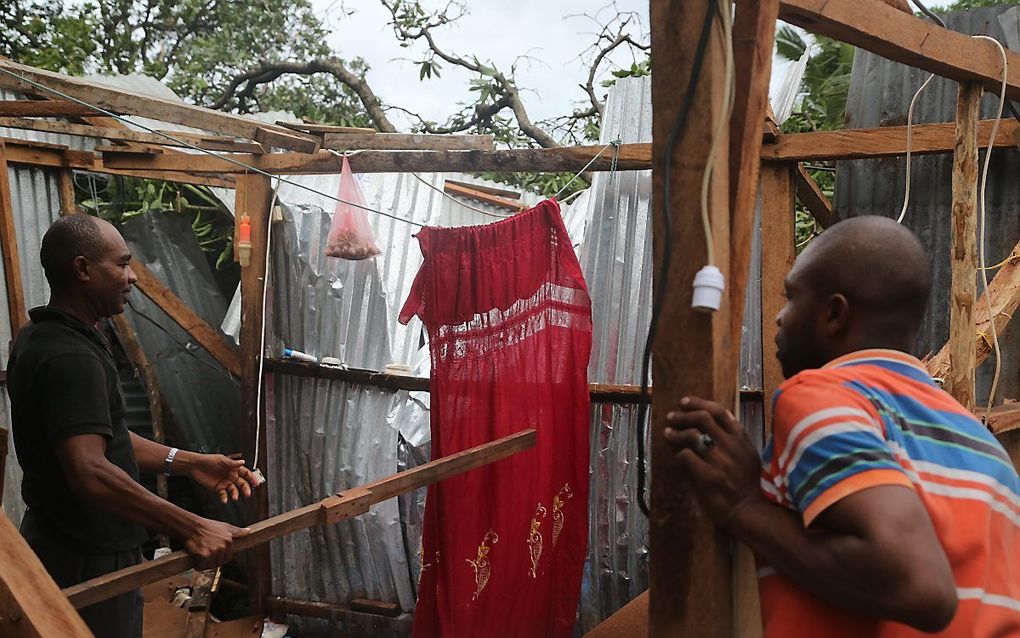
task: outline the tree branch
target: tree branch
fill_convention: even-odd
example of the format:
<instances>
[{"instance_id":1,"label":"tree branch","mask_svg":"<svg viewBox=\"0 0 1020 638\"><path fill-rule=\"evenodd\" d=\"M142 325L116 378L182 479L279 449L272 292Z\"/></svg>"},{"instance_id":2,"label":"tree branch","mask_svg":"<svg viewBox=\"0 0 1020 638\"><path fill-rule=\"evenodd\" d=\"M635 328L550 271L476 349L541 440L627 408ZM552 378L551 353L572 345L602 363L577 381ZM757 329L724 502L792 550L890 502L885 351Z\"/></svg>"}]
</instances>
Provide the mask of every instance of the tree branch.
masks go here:
<instances>
[{"instance_id":1,"label":"tree branch","mask_svg":"<svg viewBox=\"0 0 1020 638\"><path fill-rule=\"evenodd\" d=\"M304 62L285 61L275 62L264 62L254 69L244 72L232 79L223 93L210 107L216 109L223 109L235 95L241 85L247 83L244 89L237 97L240 105L253 98L255 89L259 85L269 83L286 74L303 75L312 75L320 73L328 73L353 91L359 98L377 129L383 132L397 132L396 128L388 118L379 99L366 81L348 69L341 60L334 58L322 58Z\"/></svg>"}]
</instances>

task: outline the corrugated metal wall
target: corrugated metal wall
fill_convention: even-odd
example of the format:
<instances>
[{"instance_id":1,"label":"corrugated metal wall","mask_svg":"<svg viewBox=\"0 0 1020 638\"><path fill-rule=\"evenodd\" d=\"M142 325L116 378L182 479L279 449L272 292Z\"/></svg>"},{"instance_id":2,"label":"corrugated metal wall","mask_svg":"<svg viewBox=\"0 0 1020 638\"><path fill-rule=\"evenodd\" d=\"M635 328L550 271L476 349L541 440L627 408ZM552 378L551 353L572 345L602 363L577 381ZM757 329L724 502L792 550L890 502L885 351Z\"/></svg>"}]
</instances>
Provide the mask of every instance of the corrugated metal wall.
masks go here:
<instances>
[{"instance_id":1,"label":"corrugated metal wall","mask_svg":"<svg viewBox=\"0 0 1020 638\"><path fill-rule=\"evenodd\" d=\"M918 235L932 259L934 288L915 353L922 356L941 348L948 338L949 320L952 154L912 157L912 178L910 203L904 223ZM909 102L927 74L859 50L854 60L847 111L847 128L860 128L905 124ZM838 218L869 214L897 217L903 204L905 163L903 156L881 159L838 162L833 210ZM1010 148L994 149L988 178L986 250L989 266L1007 257L1020 237L1020 217L1017 213L1020 185L1016 178L1020 168L1020 152ZM936 78L918 99L913 117L917 124L955 121L957 82ZM944 17L950 29L973 34L986 34L1006 42L997 17L1008 8L995 7L948 14ZM1000 339L1003 358L999 397L1020 398L1020 341L1011 327ZM991 358L978 369L977 390L980 404L986 401L992 373ZM994 117L999 97L986 94L981 111L983 118ZM981 304L975 308L976 313L988 312Z\"/></svg>"}]
</instances>

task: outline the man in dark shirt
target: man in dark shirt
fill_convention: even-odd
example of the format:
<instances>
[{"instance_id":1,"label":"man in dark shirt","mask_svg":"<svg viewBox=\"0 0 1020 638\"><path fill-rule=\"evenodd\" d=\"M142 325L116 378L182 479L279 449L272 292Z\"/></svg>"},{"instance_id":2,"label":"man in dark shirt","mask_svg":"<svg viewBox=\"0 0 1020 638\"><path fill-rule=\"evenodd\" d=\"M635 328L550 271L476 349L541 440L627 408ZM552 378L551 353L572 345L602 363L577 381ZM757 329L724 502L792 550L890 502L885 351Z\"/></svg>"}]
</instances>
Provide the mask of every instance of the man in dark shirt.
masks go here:
<instances>
[{"instance_id":1,"label":"man in dark shirt","mask_svg":"<svg viewBox=\"0 0 1020 638\"><path fill-rule=\"evenodd\" d=\"M233 540L248 531L197 516L155 496L138 483L139 471L186 475L219 494L221 502L249 495L257 480L244 464L221 455L200 454L169 448L129 432L124 425L124 403L110 346L95 326L100 319L121 313L136 278L129 265L131 254L115 226L84 214L59 218L43 237L40 256L51 290L50 304L30 311L31 323L19 332L8 363L8 389L12 407L13 434L17 456L24 473L22 493L28 508L20 530L58 584L64 588L138 562L145 528L179 538L201 568L226 562L231 557ZM139 590L81 609L83 618L98 638L141 637L142 598Z\"/></svg>"}]
</instances>

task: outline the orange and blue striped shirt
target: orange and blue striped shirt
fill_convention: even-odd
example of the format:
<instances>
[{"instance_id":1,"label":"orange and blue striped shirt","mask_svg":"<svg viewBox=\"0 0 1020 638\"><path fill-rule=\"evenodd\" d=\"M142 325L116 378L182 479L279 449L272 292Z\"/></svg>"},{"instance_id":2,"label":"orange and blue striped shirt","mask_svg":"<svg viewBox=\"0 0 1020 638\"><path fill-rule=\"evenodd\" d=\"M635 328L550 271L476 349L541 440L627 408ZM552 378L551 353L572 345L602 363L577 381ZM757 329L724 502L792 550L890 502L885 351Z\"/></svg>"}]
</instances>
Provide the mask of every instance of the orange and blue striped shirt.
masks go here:
<instances>
[{"instance_id":1,"label":"orange and blue striped shirt","mask_svg":"<svg viewBox=\"0 0 1020 638\"><path fill-rule=\"evenodd\" d=\"M928 513L953 570L959 601L958 611L949 627L936 635L948 638L983 638L1020 635L1020 479L1007 453L981 422L931 380L920 361L905 353L889 350L864 350L836 359L821 369L804 371L785 382L775 395L772 438L763 455L762 492L772 501L800 513L806 527L828 507L851 494L879 485L903 485L916 491ZM767 566L759 566L759 587L766 638L823 636L827 638L893 638L929 636L900 623L854 615L819 600Z\"/></svg>"}]
</instances>

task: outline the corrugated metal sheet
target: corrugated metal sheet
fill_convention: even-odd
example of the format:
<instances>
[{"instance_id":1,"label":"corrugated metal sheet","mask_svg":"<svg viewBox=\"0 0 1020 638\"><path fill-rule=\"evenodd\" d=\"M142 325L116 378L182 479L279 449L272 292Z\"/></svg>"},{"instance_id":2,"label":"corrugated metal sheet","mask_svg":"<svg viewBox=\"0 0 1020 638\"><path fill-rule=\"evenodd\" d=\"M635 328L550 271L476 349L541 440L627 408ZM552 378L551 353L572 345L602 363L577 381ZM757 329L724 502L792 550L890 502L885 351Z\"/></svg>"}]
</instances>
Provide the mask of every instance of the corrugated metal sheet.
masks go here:
<instances>
[{"instance_id":1,"label":"corrugated metal sheet","mask_svg":"<svg viewBox=\"0 0 1020 638\"><path fill-rule=\"evenodd\" d=\"M926 317L916 347L916 353L922 356L940 348L948 339L951 235L951 190L952 154L912 158L911 199L905 222L919 237L932 259L934 286ZM847 111L847 126L857 128L905 124L910 99L927 75L914 69L882 59L865 51L858 51L854 61ZM883 159L838 162L834 206L837 219L867 214L894 216L899 215L904 193L905 163L903 156ZM1020 166L1020 153L1015 149L994 149L988 178L986 250L988 263L993 265L1008 256L1020 236L1020 217L1016 213L1016 203L1020 197L1020 184L1016 179ZM957 84L937 77L918 100L913 120L918 123L952 122L955 118ZM997 16L1007 9L1002 6L948 14L944 18L951 29L967 33L986 34L1005 42ZM999 397L1020 398L1020 341L1000 335L1003 359ZM978 369L977 386L979 402L986 401L993 365L990 359ZM986 95L982 104L982 118L994 117L998 96ZM977 313L988 312L982 304L975 308Z\"/></svg>"}]
</instances>

